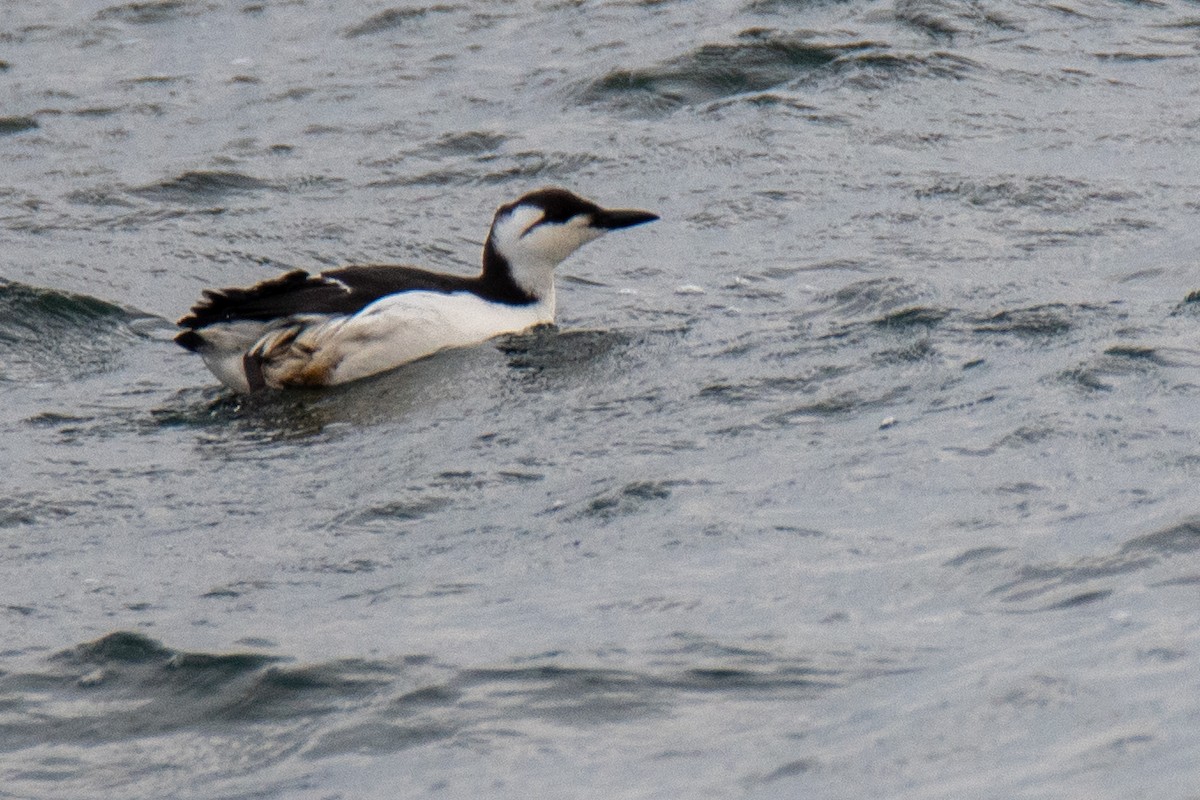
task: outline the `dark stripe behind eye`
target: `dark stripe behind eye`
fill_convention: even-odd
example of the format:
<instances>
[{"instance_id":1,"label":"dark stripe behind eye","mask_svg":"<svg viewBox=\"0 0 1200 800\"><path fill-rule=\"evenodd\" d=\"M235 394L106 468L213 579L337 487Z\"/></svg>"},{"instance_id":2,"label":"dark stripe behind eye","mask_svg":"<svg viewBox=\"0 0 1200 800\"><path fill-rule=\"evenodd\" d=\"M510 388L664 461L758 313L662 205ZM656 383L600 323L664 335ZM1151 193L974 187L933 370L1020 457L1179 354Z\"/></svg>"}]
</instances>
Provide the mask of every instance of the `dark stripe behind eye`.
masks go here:
<instances>
[{"instance_id":1,"label":"dark stripe behind eye","mask_svg":"<svg viewBox=\"0 0 1200 800\"><path fill-rule=\"evenodd\" d=\"M532 223L524 230L520 233L519 239L523 238L537 226L547 221L547 217L544 212L542 216Z\"/></svg>"}]
</instances>

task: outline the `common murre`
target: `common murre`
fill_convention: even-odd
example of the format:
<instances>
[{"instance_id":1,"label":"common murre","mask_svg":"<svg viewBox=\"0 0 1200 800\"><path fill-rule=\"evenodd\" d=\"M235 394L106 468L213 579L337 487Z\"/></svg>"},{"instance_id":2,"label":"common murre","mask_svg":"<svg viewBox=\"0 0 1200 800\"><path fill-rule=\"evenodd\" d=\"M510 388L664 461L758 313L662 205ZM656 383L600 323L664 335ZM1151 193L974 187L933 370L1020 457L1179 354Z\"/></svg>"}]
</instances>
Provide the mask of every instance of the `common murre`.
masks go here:
<instances>
[{"instance_id":1,"label":"common murre","mask_svg":"<svg viewBox=\"0 0 1200 800\"><path fill-rule=\"evenodd\" d=\"M657 220L658 215L642 210L605 209L562 188L543 188L497 208L483 251L482 272L473 278L396 265L347 266L314 275L298 269L247 288L204 290L201 300L177 324L184 329L174 340L185 349L199 353L215 376L228 387L245 393L270 388L332 386L383 372L447 348L475 345L502 334L519 332L555 319L554 268L577 249L609 231Z\"/></svg>"}]
</instances>

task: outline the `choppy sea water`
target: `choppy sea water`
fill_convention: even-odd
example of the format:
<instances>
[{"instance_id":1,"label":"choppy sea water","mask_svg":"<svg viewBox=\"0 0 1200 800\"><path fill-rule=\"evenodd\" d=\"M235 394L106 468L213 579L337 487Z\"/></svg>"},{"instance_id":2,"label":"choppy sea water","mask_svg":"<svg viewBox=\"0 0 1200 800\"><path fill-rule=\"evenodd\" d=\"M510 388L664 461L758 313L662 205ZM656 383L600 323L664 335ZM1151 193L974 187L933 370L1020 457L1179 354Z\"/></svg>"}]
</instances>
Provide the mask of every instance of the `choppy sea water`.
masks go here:
<instances>
[{"instance_id":1,"label":"choppy sea water","mask_svg":"<svg viewBox=\"0 0 1200 800\"><path fill-rule=\"evenodd\" d=\"M1193 2L514 2L437 4L195 1L26 3L0 4L0 798L785 797L1191 797L1200 776L1200 503L1196 402L1200 392L1200 6ZM608 205L653 208L662 221L591 244L560 268L559 326L430 359L344 389L244 399L220 389L198 360L171 344L172 324L205 287L248 284L285 270L393 260L471 272L493 207L541 184L563 184Z\"/></svg>"}]
</instances>

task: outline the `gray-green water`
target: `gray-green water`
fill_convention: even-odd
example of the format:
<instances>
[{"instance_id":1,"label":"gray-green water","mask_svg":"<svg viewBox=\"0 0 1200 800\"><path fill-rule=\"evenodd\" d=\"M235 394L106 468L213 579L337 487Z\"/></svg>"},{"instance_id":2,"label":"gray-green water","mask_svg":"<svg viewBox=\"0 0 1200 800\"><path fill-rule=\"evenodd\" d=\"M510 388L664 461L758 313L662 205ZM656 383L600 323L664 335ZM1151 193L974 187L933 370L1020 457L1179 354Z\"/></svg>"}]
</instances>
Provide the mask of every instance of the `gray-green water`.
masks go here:
<instances>
[{"instance_id":1,"label":"gray-green water","mask_svg":"<svg viewBox=\"0 0 1200 800\"><path fill-rule=\"evenodd\" d=\"M6 3L0 17L0 798L391 798L1192 797L1200 775L1200 442L1198 435L1200 288L1200 5L1193 2L605 2L373 3L155 1ZM392 260L471 272L493 207L541 184L562 184L604 203L655 209L663 221L589 246L561 268L559 327L437 357L341 390L241 400L220 390L199 361L170 343L171 325L205 287L248 284L287 268Z\"/></svg>"}]
</instances>

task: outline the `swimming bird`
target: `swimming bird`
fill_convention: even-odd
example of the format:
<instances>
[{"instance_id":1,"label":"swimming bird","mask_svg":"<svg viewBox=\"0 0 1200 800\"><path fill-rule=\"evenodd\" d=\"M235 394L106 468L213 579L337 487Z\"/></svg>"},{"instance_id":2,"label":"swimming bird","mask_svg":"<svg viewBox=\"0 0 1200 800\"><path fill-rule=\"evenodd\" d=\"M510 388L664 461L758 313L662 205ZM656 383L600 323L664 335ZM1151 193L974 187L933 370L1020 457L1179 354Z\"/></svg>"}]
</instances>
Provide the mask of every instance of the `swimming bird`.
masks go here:
<instances>
[{"instance_id":1,"label":"swimming bird","mask_svg":"<svg viewBox=\"0 0 1200 800\"><path fill-rule=\"evenodd\" d=\"M447 348L474 346L500 334L519 332L555 320L554 269L576 249L608 232L657 220L656 213L630 209L607 209L561 188L542 188L497 208L485 243L480 274L469 277L398 265L348 266L315 274L297 269L250 287L203 291L202 298L177 324L185 329L174 338L179 345L200 355L213 374L225 385L239 392L342 384L391 369Z\"/></svg>"}]
</instances>

